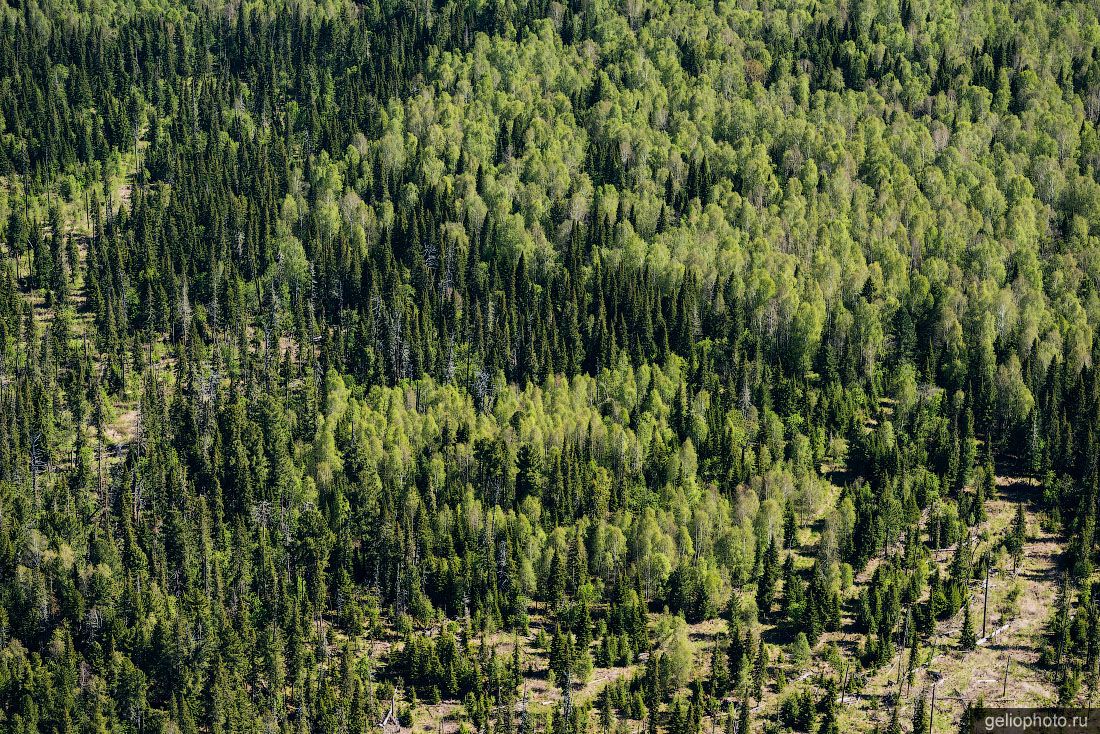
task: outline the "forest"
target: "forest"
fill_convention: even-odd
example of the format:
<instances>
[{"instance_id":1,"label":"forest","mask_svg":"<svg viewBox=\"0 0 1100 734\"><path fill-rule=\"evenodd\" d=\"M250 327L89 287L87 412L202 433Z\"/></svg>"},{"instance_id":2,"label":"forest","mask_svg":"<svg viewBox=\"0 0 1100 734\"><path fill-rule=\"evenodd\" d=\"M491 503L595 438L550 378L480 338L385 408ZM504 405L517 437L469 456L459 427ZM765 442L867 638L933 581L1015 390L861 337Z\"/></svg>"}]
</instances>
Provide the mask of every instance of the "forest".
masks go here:
<instances>
[{"instance_id":1,"label":"forest","mask_svg":"<svg viewBox=\"0 0 1100 734\"><path fill-rule=\"evenodd\" d=\"M966 732L982 706L1092 705L1100 690L1100 7L1079 0L0 0L0 731L15 734L677 734Z\"/></svg>"}]
</instances>

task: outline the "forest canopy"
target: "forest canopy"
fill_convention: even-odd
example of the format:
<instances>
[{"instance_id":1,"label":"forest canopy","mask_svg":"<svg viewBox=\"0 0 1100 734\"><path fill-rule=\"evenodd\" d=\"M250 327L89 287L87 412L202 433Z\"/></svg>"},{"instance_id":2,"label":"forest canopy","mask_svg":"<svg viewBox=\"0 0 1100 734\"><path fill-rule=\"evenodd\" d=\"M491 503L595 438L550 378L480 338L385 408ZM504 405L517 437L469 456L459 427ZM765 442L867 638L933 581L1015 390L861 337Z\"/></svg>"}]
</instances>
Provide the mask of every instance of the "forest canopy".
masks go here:
<instances>
[{"instance_id":1,"label":"forest canopy","mask_svg":"<svg viewBox=\"0 0 1100 734\"><path fill-rule=\"evenodd\" d=\"M50 732L511 732L902 731L961 726L989 692L970 682L974 669L1026 667L1033 704L1091 702L1100 678L1100 585L1096 585L1100 385L1100 14L1093 3L1008 0L518 0L514 2L295 0L0 0L0 732ZM989 641L1018 634L1028 659L996 658ZM935 681L958 674L957 695L936 705Z\"/></svg>"}]
</instances>

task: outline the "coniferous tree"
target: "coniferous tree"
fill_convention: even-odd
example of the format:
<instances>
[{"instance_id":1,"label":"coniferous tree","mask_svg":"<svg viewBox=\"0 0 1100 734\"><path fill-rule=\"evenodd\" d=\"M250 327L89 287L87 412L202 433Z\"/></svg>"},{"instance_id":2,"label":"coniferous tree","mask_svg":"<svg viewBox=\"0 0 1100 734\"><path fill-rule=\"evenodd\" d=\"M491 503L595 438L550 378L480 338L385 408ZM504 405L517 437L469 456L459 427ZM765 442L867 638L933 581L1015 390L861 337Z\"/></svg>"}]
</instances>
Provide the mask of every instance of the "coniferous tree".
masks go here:
<instances>
[{"instance_id":1,"label":"coniferous tree","mask_svg":"<svg viewBox=\"0 0 1100 734\"><path fill-rule=\"evenodd\" d=\"M970 606L969 599L963 603L964 613L961 632L959 640L960 648L965 651L970 651L976 649L977 643L977 638L971 618Z\"/></svg>"},{"instance_id":2,"label":"coniferous tree","mask_svg":"<svg viewBox=\"0 0 1100 734\"><path fill-rule=\"evenodd\" d=\"M757 607L762 615L767 617L770 613L775 591L776 584L779 578L780 568L778 547L773 536L770 540L762 562L762 570L757 583L757 592L756 597Z\"/></svg>"}]
</instances>

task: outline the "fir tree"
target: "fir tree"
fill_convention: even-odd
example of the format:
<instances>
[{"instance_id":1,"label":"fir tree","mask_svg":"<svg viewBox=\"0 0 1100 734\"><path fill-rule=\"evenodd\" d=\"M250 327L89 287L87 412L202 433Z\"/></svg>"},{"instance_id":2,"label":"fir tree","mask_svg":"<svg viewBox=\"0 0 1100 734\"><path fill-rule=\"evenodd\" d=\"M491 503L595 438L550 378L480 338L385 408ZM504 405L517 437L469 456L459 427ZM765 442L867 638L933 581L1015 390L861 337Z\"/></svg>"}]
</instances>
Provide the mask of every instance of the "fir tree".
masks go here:
<instances>
[{"instance_id":1,"label":"fir tree","mask_svg":"<svg viewBox=\"0 0 1100 734\"><path fill-rule=\"evenodd\" d=\"M963 602L964 612L962 627L959 640L960 648L965 651L971 651L977 648L977 637L972 623L969 600Z\"/></svg>"}]
</instances>

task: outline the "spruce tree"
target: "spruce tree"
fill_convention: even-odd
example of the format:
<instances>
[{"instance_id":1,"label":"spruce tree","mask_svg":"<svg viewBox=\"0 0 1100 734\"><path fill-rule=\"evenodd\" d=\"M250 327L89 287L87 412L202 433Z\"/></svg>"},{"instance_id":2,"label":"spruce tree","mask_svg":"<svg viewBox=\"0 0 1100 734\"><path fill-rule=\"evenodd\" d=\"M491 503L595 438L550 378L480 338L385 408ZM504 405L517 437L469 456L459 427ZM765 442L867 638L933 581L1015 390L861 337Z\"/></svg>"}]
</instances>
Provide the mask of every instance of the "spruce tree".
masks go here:
<instances>
[{"instance_id":1,"label":"spruce tree","mask_svg":"<svg viewBox=\"0 0 1100 734\"><path fill-rule=\"evenodd\" d=\"M965 651L971 651L977 648L977 637L972 623L969 599L967 599L963 602L964 612L963 622L959 640L960 648Z\"/></svg>"},{"instance_id":2,"label":"spruce tree","mask_svg":"<svg viewBox=\"0 0 1100 734\"><path fill-rule=\"evenodd\" d=\"M774 597L776 584L781 570L779 560L778 548L773 535L770 540L763 558L762 570L757 583L757 591L756 595L757 607L761 615L766 618L770 615L770 611Z\"/></svg>"},{"instance_id":3,"label":"spruce tree","mask_svg":"<svg viewBox=\"0 0 1100 734\"><path fill-rule=\"evenodd\" d=\"M914 701L914 706L912 728L912 734L929 734L929 714L927 706L927 701L923 693Z\"/></svg>"}]
</instances>

